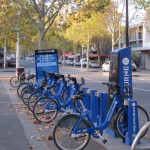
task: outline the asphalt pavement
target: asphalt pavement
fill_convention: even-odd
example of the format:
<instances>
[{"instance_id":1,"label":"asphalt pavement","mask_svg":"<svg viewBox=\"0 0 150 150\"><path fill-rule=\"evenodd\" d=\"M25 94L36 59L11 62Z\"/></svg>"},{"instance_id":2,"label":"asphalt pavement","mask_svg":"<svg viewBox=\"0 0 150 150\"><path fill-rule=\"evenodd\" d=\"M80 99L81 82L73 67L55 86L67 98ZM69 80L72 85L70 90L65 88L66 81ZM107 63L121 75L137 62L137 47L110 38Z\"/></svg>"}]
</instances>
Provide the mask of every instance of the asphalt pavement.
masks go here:
<instances>
[{"instance_id":1,"label":"asphalt pavement","mask_svg":"<svg viewBox=\"0 0 150 150\"><path fill-rule=\"evenodd\" d=\"M0 150L26 150L30 149L39 150L57 150L57 149L53 142L52 135L53 128L56 122L54 122L51 124L40 124L34 120L34 119L32 115L28 110L21 102L21 100L17 97L16 93L16 89L11 87L9 84L9 81L12 76L15 76L15 68L9 68L5 69L0 69L0 117L1 115L0 123L0 132L1 130L0 139ZM121 139L119 138L114 138L106 134L103 135L106 137L108 142L104 145L102 144L100 140L93 140L92 138L89 144L85 149L86 150L92 150L90 149L97 150L129 150L130 146L123 144ZM136 77L140 76L148 78L150 77L150 70L140 69L138 71L133 73ZM142 141L140 145L139 145L137 149L146 150L146 149L150 149L149 144L144 141ZM94 71L99 72L99 70L97 69L88 69L90 70L84 69L85 72L89 73ZM27 68L30 69L34 72L34 68ZM75 69L79 69L81 68L77 68ZM59 119L59 115L57 119Z\"/></svg>"}]
</instances>

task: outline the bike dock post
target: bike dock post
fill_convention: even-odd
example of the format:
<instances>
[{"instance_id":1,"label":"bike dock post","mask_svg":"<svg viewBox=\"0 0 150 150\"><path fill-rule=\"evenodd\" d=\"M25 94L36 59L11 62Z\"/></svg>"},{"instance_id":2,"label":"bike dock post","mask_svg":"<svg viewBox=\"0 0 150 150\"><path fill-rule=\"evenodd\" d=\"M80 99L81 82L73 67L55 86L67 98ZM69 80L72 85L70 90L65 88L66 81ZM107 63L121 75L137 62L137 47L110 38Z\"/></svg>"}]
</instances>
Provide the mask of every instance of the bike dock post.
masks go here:
<instances>
[{"instance_id":1,"label":"bike dock post","mask_svg":"<svg viewBox=\"0 0 150 150\"><path fill-rule=\"evenodd\" d=\"M137 107L137 101L130 99L128 101L128 132L126 132L126 136L125 141L122 142L124 142L130 146L131 144L132 146L133 141L137 134L139 130L138 114Z\"/></svg>"},{"instance_id":2,"label":"bike dock post","mask_svg":"<svg viewBox=\"0 0 150 150\"><path fill-rule=\"evenodd\" d=\"M93 122L97 122L97 118L98 106L98 101L95 93L98 91L95 90L88 90L87 93L90 94L90 108L91 114L90 112L91 121Z\"/></svg>"},{"instance_id":3,"label":"bike dock post","mask_svg":"<svg viewBox=\"0 0 150 150\"><path fill-rule=\"evenodd\" d=\"M98 107L97 114L98 114L97 119L97 125L99 125L103 123L107 115L107 111L108 99L108 94L106 93L96 92L95 95L97 98Z\"/></svg>"}]
</instances>

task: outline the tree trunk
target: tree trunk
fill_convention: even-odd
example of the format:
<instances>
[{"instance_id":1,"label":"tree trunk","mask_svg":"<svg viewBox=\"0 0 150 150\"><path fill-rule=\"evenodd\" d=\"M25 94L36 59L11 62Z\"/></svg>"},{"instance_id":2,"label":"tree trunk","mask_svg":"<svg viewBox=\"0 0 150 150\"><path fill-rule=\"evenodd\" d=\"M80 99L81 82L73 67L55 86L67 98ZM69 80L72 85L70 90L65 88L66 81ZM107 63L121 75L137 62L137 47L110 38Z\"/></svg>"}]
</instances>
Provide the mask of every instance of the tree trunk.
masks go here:
<instances>
[{"instance_id":1,"label":"tree trunk","mask_svg":"<svg viewBox=\"0 0 150 150\"><path fill-rule=\"evenodd\" d=\"M44 48L44 30L40 30L39 37L39 50L43 50Z\"/></svg>"},{"instance_id":2,"label":"tree trunk","mask_svg":"<svg viewBox=\"0 0 150 150\"><path fill-rule=\"evenodd\" d=\"M89 33L88 31L88 35L87 48L87 69L89 69L89 48L90 46L89 43L90 45L89 41L90 43L89 37Z\"/></svg>"},{"instance_id":3,"label":"tree trunk","mask_svg":"<svg viewBox=\"0 0 150 150\"><path fill-rule=\"evenodd\" d=\"M100 54L98 52L98 64L101 65L100 62Z\"/></svg>"},{"instance_id":4,"label":"tree trunk","mask_svg":"<svg viewBox=\"0 0 150 150\"><path fill-rule=\"evenodd\" d=\"M115 38L114 35L116 34L112 33L112 52L115 48L115 44L114 46L115 39L113 38Z\"/></svg>"},{"instance_id":5,"label":"tree trunk","mask_svg":"<svg viewBox=\"0 0 150 150\"><path fill-rule=\"evenodd\" d=\"M62 62L64 68L65 64L65 51L63 51L63 62L62 60L63 64Z\"/></svg>"}]
</instances>

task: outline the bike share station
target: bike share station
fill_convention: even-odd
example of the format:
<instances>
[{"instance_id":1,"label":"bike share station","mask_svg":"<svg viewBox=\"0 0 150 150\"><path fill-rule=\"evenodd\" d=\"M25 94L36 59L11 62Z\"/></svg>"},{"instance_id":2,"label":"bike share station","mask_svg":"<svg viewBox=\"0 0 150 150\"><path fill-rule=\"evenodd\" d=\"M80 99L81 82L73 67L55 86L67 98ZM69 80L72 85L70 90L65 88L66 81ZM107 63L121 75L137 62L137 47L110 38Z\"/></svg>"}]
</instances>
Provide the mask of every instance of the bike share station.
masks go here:
<instances>
[{"instance_id":1,"label":"bike share station","mask_svg":"<svg viewBox=\"0 0 150 150\"><path fill-rule=\"evenodd\" d=\"M42 70L45 70L47 72L52 72L59 73L58 64L58 51L55 49L49 49L47 50L35 50L35 60L36 76L36 80L38 83L42 83L40 82L42 81L44 77L43 78Z\"/></svg>"},{"instance_id":2,"label":"bike share station","mask_svg":"<svg viewBox=\"0 0 150 150\"><path fill-rule=\"evenodd\" d=\"M137 104L136 100L133 99L132 90L125 94L129 95L124 99L124 103L129 106L128 107L128 117L124 117L122 125L122 130L127 129L124 130L128 131L125 134L125 140L121 140L121 138L118 138L117 134L115 133L114 126L113 127L114 122L112 120L112 122L106 130L105 136L107 137L108 141L104 146L105 147L109 150L128 150L132 143L139 130L138 116L137 109ZM131 62L132 64L131 53L131 47L121 49L111 52L110 61L110 63L109 82L113 82L118 84L119 86L120 84L121 94L124 95L125 93L125 87L126 85L130 87L131 90L132 88L132 69ZM91 111L90 115L92 122L97 124L98 125L102 124L107 116L107 112L113 100L112 95L113 97L113 91L110 89L108 89L108 93L103 92L99 92L95 90L90 89L86 87L81 87L81 91L87 95L83 98L83 102L86 108ZM36 50L35 53L36 76L36 78L38 83L42 82L43 76L41 72L43 70L50 72L54 72L57 73L59 72L58 67L58 57L57 50ZM75 108L74 110L73 105L70 105L70 109L71 109L76 113ZM143 141L142 144L139 144L141 148L139 149L143 150ZM145 147L145 142L144 145Z\"/></svg>"},{"instance_id":3,"label":"bike share station","mask_svg":"<svg viewBox=\"0 0 150 150\"><path fill-rule=\"evenodd\" d=\"M130 87L130 89L127 94L126 92L127 97L124 98L124 104L128 106L128 119L124 117L124 119L122 125L122 129L123 131L125 126L127 132L125 134L125 140L121 140L121 138L116 138L118 137L114 130L114 122L112 122L106 130L106 132L105 136L110 137L105 145L108 150L127 149L132 145L133 141L139 130L138 114L137 109L137 101L133 99L132 90L132 62L131 49L132 48L128 47L127 48L123 48L118 50L113 50L115 51L111 52L110 61L109 82L113 82L118 84L119 86L120 84L121 94L124 95L125 93L125 87L126 85ZM85 107L91 111L91 115L92 121L98 125L102 124L105 119L107 115L107 111L112 103L113 99L112 97L114 92L110 89L108 89L108 93L97 92L96 90L92 90L87 88L88 87L82 87L81 89L86 95L84 99L83 100ZM142 143L140 146L142 150L144 145Z\"/></svg>"}]
</instances>

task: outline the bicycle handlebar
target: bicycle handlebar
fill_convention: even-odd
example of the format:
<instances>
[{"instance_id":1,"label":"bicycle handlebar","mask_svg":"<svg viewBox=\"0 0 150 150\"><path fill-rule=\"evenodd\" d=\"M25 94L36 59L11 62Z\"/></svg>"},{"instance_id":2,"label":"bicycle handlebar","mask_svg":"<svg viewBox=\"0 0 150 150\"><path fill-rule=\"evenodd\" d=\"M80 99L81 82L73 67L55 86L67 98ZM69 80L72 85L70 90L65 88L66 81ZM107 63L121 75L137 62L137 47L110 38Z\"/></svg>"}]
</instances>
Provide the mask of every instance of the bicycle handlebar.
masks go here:
<instances>
[{"instance_id":1,"label":"bicycle handlebar","mask_svg":"<svg viewBox=\"0 0 150 150\"><path fill-rule=\"evenodd\" d=\"M104 82L101 84L106 85L111 88L115 91L118 91L116 92L120 93L120 85L116 84L118 83L110 82Z\"/></svg>"},{"instance_id":2,"label":"bicycle handlebar","mask_svg":"<svg viewBox=\"0 0 150 150\"><path fill-rule=\"evenodd\" d=\"M112 82L105 82L101 84L106 85L111 88L115 91L117 91L120 95L120 85L116 83ZM129 85L124 85L124 95L121 95L127 98L129 98L130 94L132 94L132 90Z\"/></svg>"}]
</instances>

